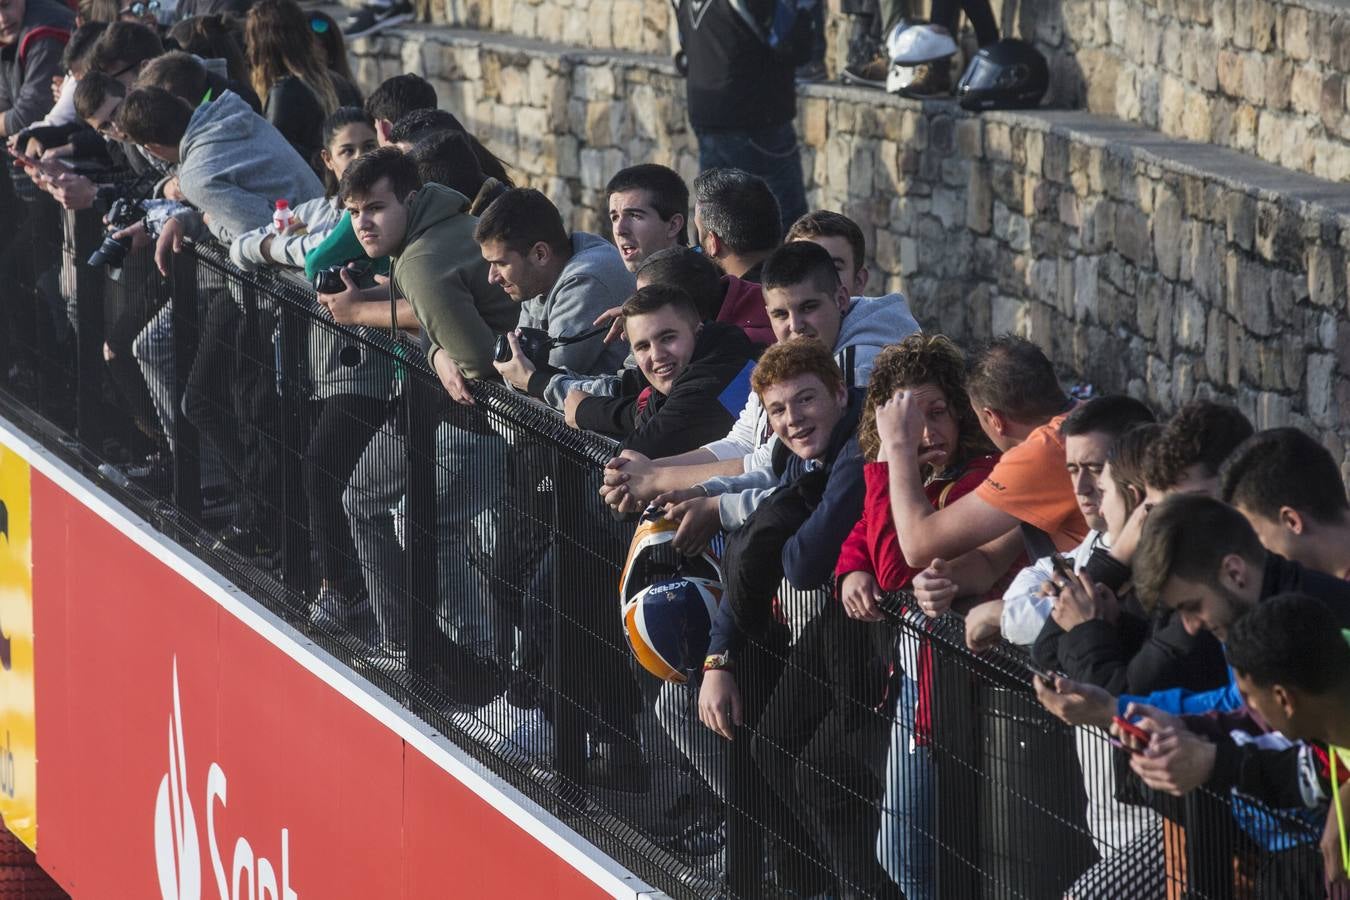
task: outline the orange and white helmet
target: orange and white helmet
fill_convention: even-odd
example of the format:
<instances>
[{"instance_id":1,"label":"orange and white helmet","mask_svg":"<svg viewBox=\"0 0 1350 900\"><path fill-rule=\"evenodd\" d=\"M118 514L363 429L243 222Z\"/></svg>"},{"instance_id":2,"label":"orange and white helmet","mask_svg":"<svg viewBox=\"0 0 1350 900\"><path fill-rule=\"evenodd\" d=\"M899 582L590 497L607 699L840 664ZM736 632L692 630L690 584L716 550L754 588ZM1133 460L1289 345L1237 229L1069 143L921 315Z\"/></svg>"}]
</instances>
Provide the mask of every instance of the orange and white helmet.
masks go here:
<instances>
[{"instance_id":1,"label":"orange and white helmet","mask_svg":"<svg viewBox=\"0 0 1350 900\"><path fill-rule=\"evenodd\" d=\"M712 621L722 598L720 560L724 538L719 534L701 554L687 558L671 545L679 523L665 519L662 510L649 508L641 518L621 574L620 595L625 635L638 662L650 673L669 682L685 683L702 662L707 650Z\"/></svg>"}]
</instances>

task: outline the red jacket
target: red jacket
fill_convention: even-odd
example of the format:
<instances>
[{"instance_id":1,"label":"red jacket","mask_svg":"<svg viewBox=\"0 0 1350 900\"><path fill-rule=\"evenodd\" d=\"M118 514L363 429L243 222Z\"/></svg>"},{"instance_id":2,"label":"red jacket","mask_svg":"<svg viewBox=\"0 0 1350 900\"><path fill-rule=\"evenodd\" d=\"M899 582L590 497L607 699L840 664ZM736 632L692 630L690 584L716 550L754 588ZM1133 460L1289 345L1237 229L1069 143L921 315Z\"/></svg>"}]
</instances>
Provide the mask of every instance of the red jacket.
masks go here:
<instances>
[{"instance_id":1,"label":"red jacket","mask_svg":"<svg viewBox=\"0 0 1350 900\"><path fill-rule=\"evenodd\" d=\"M907 587L915 575L922 571L907 564L898 542L889 498L888 463L870 462L864 465L865 496L862 516L844 542L836 568L836 578L855 571L872 573L882 591L891 591ZM925 487L925 493L935 509L943 508L973 490L983 482L997 461L997 456L990 455L971 460L955 479L933 479ZM919 672L910 674L920 685L915 717L914 737L920 744L927 745L931 736L932 700L930 690L932 679L932 658L930 645L924 640L919 653Z\"/></svg>"},{"instance_id":2,"label":"red jacket","mask_svg":"<svg viewBox=\"0 0 1350 900\"><path fill-rule=\"evenodd\" d=\"M919 570L907 565L898 541L890 504L888 482L888 464L884 462L869 462L864 465L865 493L863 513L842 546L836 569L837 578L856 570L872 573L883 591L891 591L906 587ZM997 460L995 455L979 457L967 464L955 480L934 479L925 486L925 493L935 508L943 508L976 488L986 477Z\"/></svg>"},{"instance_id":3,"label":"red jacket","mask_svg":"<svg viewBox=\"0 0 1350 900\"><path fill-rule=\"evenodd\" d=\"M732 324L740 327L753 343L761 347L766 347L776 342L764 304L761 285L728 275L722 279L726 286L722 304L715 321Z\"/></svg>"}]
</instances>

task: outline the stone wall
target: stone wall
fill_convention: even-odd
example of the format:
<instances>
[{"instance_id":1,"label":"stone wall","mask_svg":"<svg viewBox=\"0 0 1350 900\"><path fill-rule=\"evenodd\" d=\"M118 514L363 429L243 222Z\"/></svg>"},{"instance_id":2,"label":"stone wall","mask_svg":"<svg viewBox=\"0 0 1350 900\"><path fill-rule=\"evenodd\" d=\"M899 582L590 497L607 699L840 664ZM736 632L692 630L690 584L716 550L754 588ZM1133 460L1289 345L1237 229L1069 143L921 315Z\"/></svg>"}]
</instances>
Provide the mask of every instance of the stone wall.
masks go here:
<instances>
[{"instance_id":1,"label":"stone wall","mask_svg":"<svg viewBox=\"0 0 1350 900\"><path fill-rule=\"evenodd\" d=\"M1350 5L1334 0L992 0L1004 33L1034 42L1048 57L1052 67L1052 89L1046 105L1057 108L1080 108L1130 121L1171 135L1231 147L1288 168L1335 180L1350 179ZM673 22L668 0L431 0L433 22L601 50L664 54L671 52ZM857 21L840 13L840 0L829 0L829 70L837 77ZM973 40L967 33L963 46L973 53Z\"/></svg>"},{"instance_id":2,"label":"stone wall","mask_svg":"<svg viewBox=\"0 0 1350 900\"><path fill-rule=\"evenodd\" d=\"M560 42L576 47L625 50L644 53L668 53L672 47L671 31L673 22L669 0L432 0L432 22L460 27Z\"/></svg>"},{"instance_id":3,"label":"stone wall","mask_svg":"<svg viewBox=\"0 0 1350 900\"><path fill-rule=\"evenodd\" d=\"M1334 0L1051 0L1016 4L1015 32L1037 43L1056 64L1058 102L1131 121L1170 135L1232 147L1287 168L1334 180L1350 178L1350 117L1347 113L1350 69L1350 5Z\"/></svg>"},{"instance_id":4,"label":"stone wall","mask_svg":"<svg viewBox=\"0 0 1350 900\"><path fill-rule=\"evenodd\" d=\"M872 290L905 290L921 323L966 340L1014 330L1042 344L1069 377L1087 379L1103 390L1127 390L1167 410L1198 395L1231 398L1261 426L1296 422L1320 435L1340 460L1346 460L1350 423L1350 321L1346 292L1350 229L1350 190L1309 176L1288 172L1225 149L1180 141L1082 112L966 114L952 103L918 103L834 85L803 88L798 119L811 205L844 210L864 227L874 272ZM435 82L443 102L516 168L522 179L555 197L571 226L605 233L603 184L615 170L634 161L664 161L691 178L697 165L684 113L683 84L663 56L584 53L514 38L421 28L357 43L356 70L366 87L400 71L420 71Z\"/></svg>"}]
</instances>

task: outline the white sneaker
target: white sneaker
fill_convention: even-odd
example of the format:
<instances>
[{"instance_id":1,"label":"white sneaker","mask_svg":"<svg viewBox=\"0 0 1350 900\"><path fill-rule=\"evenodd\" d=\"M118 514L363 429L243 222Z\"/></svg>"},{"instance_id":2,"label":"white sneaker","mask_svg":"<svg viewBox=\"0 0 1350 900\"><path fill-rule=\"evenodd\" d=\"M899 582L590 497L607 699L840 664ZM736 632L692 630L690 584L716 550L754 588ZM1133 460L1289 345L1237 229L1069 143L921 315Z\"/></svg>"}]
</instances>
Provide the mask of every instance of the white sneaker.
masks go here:
<instances>
[{"instance_id":1,"label":"white sneaker","mask_svg":"<svg viewBox=\"0 0 1350 900\"><path fill-rule=\"evenodd\" d=\"M540 709L521 709L512 705L502 696L483 708L474 711L460 713L452 718L452 725L476 737L495 755L548 761L552 759L554 751L553 728Z\"/></svg>"}]
</instances>

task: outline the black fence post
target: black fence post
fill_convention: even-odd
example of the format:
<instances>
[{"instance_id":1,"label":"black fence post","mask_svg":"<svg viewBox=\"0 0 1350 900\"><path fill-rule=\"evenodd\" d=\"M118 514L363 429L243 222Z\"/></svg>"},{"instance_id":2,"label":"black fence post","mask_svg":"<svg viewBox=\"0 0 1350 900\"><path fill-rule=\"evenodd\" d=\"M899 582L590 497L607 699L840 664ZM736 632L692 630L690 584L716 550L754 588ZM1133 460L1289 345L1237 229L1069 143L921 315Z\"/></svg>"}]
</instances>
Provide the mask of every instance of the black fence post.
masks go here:
<instances>
[{"instance_id":1,"label":"black fence post","mask_svg":"<svg viewBox=\"0 0 1350 900\"><path fill-rule=\"evenodd\" d=\"M751 734L748 729L740 729L738 739L727 744L725 748L728 785L727 811L727 842L726 879L733 896L740 898L756 897L762 879L764 826L751 815L750 808L754 804L753 787L756 783L754 764L750 751Z\"/></svg>"},{"instance_id":2,"label":"black fence post","mask_svg":"<svg viewBox=\"0 0 1350 900\"><path fill-rule=\"evenodd\" d=\"M73 232L77 385L76 402L76 428L79 439L85 447L100 448L104 436L105 415L102 392L105 364L102 351L105 333L104 310L105 274L103 268L90 266L85 263L102 242L103 230L99 215L94 208L66 213Z\"/></svg>"},{"instance_id":3,"label":"black fence post","mask_svg":"<svg viewBox=\"0 0 1350 900\"><path fill-rule=\"evenodd\" d=\"M437 549L437 486L435 434L438 423L434 414L434 392L428 380L406 370L407 363L400 361L398 375L401 386L402 417L407 464L407 476L405 494L405 565L407 592L411 607L407 612L407 646L409 671L415 675L428 676L431 670L436 622L435 611L438 605L439 565Z\"/></svg>"},{"instance_id":4,"label":"black fence post","mask_svg":"<svg viewBox=\"0 0 1350 900\"><path fill-rule=\"evenodd\" d=\"M293 597L303 593L308 587L310 567L307 515L303 485L302 459L308 434L308 419L302 379L303 360L307 341L304 326L294 310L287 303L277 305L275 320L278 335L276 361L279 398L279 460L283 524L282 535L282 576ZM258 305L256 291L249 289L251 315L267 315Z\"/></svg>"},{"instance_id":5,"label":"black fence post","mask_svg":"<svg viewBox=\"0 0 1350 900\"><path fill-rule=\"evenodd\" d=\"M928 641L933 655L931 695L935 779L934 842L937 850L935 872L939 897L980 897L980 822L977 814L980 737L977 702L977 679L969 669L961 665L945 645L934 638Z\"/></svg>"},{"instance_id":6,"label":"black fence post","mask_svg":"<svg viewBox=\"0 0 1350 900\"><path fill-rule=\"evenodd\" d=\"M594 500L586 495L586 483L582 466L557 450L551 455L554 463L553 478L557 537L553 544L559 551L553 567L552 594L553 615L549 681L552 685L555 769L560 777L561 799L565 811L579 811L584 804L586 775L586 666L581 663L587 654L605 652L603 648L583 645L586 635L580 624L583 615L582 604L595 601L587 595L587 576L581 548L575 544L587 530L583 505Z\"/></svg>"},{"instance_id":7,"label":"black fence post","mask_svg":"<svg viewBox=\"0 0 1350 900\"><path fill-rule=\"evenodd\" d=\"M200 438L197 428L189 421L182 408L182 400L186 393L189 375L195 358L199 336L199 296L197 278L197 263L195 252L173 253L170 274L170 321L172 333L174 364L174 380L170 405L172 409L171 423L166 423L172 435L173 449L173 498L177 509L190 519L199 521L202 507L201 484Z\"/></svg>"}]
</instances>

